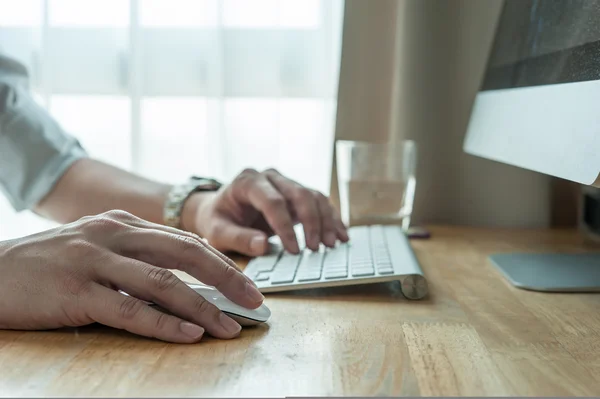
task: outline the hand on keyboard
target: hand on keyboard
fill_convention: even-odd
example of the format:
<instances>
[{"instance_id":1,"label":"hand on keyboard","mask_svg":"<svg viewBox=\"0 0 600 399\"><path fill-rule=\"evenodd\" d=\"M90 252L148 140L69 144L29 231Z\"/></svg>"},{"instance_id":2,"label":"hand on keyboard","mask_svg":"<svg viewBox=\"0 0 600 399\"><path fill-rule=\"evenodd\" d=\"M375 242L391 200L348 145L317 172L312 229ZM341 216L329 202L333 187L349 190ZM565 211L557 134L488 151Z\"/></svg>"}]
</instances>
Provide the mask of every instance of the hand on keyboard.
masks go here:
<instances>
[{"instance_id":1,"label":"hand on keyboard","mask_svg":"<svg viewBox=\"0 0 600 399\"><path fill-rule=\"evenodd\" d=\"M224 187L216 193L204 192L193 194L184 207L182 221L184 227L208 239L211 245L221 251L236 251L249 256L259 256L268 252L267 236L278 235L285 249L294 255L301 252L294 229L294 224L302 223L307 248L317 251L321 243L328 247L334 247L337 241L348 242L347 230L341 221L338 213L327 198L319 192L306 188L271 169L261 173L250 169L244 171L229 185Z\"/></svg>"},{"instance_id":2,"label":"hand on keyboard","mask_svg":"<svg viewBox=\"0 0 600 399\"><path fill-rule=\"evenodd\" d=\"M355 226L348 229L351 241L344 243L339 243L333 248L320 247L316 252L304 247L300 238L300 246L304 250L299 254L293 254L282 249L276 242L269 254L252 259L247 266L243 273L253 280L262 292L275 292L295 289L371 283L397 280L401 282L401 288L404 295L412 299L422 298L427 292L427 285L423 273L406 236L399 226L371 225L373 226ZM303 235L298 231L299 238Z\"/></svg>"}]
</instances>

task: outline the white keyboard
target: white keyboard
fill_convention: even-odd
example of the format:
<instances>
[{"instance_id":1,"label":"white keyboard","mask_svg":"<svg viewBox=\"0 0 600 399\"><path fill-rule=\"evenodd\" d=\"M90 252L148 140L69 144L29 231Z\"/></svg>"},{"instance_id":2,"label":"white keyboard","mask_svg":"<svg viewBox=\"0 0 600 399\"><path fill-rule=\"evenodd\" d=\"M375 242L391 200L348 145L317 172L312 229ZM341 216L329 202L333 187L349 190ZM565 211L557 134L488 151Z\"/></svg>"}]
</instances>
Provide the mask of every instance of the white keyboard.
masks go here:
<instances>
[{"instance_id":1,"label":"white keyboard","mask_svg":"<svg viewBox=\"0 0 600 399\"><path fill-rule=\"evenodd\" d=\"M276 245L269 255L253 258L243 272L256 283L261 292L265 293L310 288L373 283L396 280L400 282L403 294L410 299L420 299L427 295L428 289L426 280L406 236L398 226L375 226L357 226L347 229L351 240L347 243L338 243L335 248L327 248L323 246L316 252L304 247L304 239L297 229L298 240L302 250L300 254L295 255L283 250L281 245Z\"/></svg>"}]
</instances>

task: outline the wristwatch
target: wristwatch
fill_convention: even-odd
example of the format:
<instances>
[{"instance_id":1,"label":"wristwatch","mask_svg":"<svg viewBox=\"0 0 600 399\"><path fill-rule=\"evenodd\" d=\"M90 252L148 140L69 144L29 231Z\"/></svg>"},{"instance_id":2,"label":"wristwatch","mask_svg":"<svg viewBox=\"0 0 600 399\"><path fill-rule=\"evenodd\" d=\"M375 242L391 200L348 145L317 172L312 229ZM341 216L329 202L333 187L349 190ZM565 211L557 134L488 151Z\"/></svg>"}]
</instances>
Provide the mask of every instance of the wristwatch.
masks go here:
<instances>
[{"instance_id":1,"label":"wristwatch","mask_svg":"<svg viewBox=\"0 0 600 399\"><path fill-rule=\"evenodd\" d=\"M204 191L217 191L223 185L215 179L195 176L191 176L186 183L173 186L168 195L164 207L163 216L165 225L176 228L180 228L181 224L181 215L184 204L192 193Z\"/></svg>"}]
</instances>

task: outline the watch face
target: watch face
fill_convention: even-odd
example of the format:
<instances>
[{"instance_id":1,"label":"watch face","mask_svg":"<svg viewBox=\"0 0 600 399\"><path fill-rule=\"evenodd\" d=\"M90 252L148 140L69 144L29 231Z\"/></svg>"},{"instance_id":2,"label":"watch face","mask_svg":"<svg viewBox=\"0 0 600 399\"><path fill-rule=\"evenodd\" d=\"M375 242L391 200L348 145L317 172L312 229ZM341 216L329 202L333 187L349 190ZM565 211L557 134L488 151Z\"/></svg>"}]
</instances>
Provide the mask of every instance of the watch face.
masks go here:
<instances>
[{"instance_id":1,"label":"watch face","mask_svg":"<svg viewBox=\"0 0 600 399\"><path fill-rule=\"evenodd\" d=\"M198 177L194 176L190 178L190 185L192 185L196 191L209 191L218 190L222 185L217 181L215 179Z\"/></svg>"}]
</instances>

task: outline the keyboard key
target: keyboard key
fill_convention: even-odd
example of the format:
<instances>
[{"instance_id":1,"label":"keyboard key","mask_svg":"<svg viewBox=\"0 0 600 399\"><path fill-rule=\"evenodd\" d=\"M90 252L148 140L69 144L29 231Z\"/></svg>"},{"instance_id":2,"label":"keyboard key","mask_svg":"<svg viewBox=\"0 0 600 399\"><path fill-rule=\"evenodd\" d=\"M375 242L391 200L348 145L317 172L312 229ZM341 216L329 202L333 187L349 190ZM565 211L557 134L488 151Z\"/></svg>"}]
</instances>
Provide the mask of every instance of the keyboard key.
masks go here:
<instances>
[{"instance_id":1,"label":"keyboard key","mask_svg":"<svg viewBox=\"0 0 600 399\"><path fill-rule=\"evenodd\" d=\"M271 284L277 284L290 283L294 281L297 269L302 257L301 255L295 255L288 253L284 253L281 257L274 270L271 276Z\"/></svg>"},{"instance_id":2,"label":"keyboard key","mask_svg":"<svg viewBox=\"0 0 600 399\"><path fill-rule=\"evenodd\" d=\"M301 270L305 268L316 268L321 269L323 261L324 253L320 251L316 252L306 249L303 253L299 268Z\"/></svg>"},{"instance_id":3,"label":"keyboard key","mask_svg":"<svg viewBox=\"0 0 600 399\"><path fill-rule=\"evenodd\" d=\"M271 279L271 283L273 284L277 284L292 283L294 280L294 274L281 274L279 275L274 275Z\"/></svg>"},{"instance_id":4,"label":"keyboard key","mask_svg":"<svg viewBox=\"0 0 600 399\"><path fill-rule=\"evenodd\" d=\"M298 265L302 258L302 255L295 255L286 252L286 253L282 254L281 258L277 264L275 270L293 269L294 271L298 266Z\"/></svg>"},{"instance_id":5,"label":"keyboard key","mask_svg":"<svg viewBox=\"0 0 600 399\"><path fill-rule=\"evenodd\" d=\"M355 277L372 276L375 274L373 269L359 269L357 270L352 270L352 276Z\"/></svg>"},{"instance_id":6,"label":"keyboard key","mask_svg":"<svg viewBox=\"0 0 600 399\"><path fill-rule=\"evenodd\" d=\"M262 272L271 272L274 268L279 258L279 254L272 254L253 259L248 265L245 273L252 278L253 278Z\"/></svg>"},{"instance_id":7,"label":"keyboard key","mask_svg":"<svg viewBox=\"0 0 600 399\"><path fill-rule=\"evenodd\" d=\"M348 274L347 270L332 271L326 270L324 274L325 279L332 279L347 278Z\"/></svg>"},{"instance_id":8,"label":"keyboard key","mask_svg":"<svg viewBox=\"0 0 600 399\"><path fill-rule=\"evenodd\" d=\"M351 270L359 270L368 269L373 270L374 268L375 267L371 264L360 264L358 265L351 265Z\"/></svg>"},{"instance_id":9,"label":"keyboard key","mask_svg":"<svg viewBox=\"0 0 600 399\"><path fill-rule=\"evenodd\" d=\"M320 280L321 276L321 272L323 264L324 252L322 251L314 252L308 249L304 251L303 257L300 263L297 274L297 280L301 282L304 281L311 281Z\"/></svg>"},{"instance_id":10,"label":"keyboard key","mask_svg":"<svg viewBox=\"0 0 600 399\"><path fill-rule=\"evenodd\" d=\"M352 268L356 266L363 266L372 265L373 260L372 259L368 240L363 240L365 241L360 242L355 245L351 246L349 252L349 262Z\"/></svg>"},{"instance_id":11,"label":"keyboard key","mask_svg":"<svg viewBox=\"0 0 600 399\"><path fill-rule=\"evenodd\" d=\"M344 244L332 249L327 249L324 255L323 268L327 268L333 265L347 265L347 257L348 245Z\"/></svg>"},{"instance_id":12,"label":"keyboard key","mask_svg":"<svg viewBox=\"0 0 600 399\"><path fill-rule=\"evenodd\" d=\"M377 273L380 275L386 275L393 274L394 272L388 248L387 240L382 226L375 226L371 231L371 241L373 258L373 262L377 269Z\"/></svg>"},{"instance_id":13,"label":"keyboard key","mask_svg":"<svg viewBox=\"0 0 600 399\"><path fill-rule=\"evenodd\" d=\"M378 273L382 275L386 275L393 274L393 269L389 268L385 268L387 269L378 269Z\"/></svg>"},{"instance_id":14,"label":"keyboard key","mask_svg":"<svg viewBox=\"0 0 600 399\"><path fill-rule=\"evenodd\" d=\"M270 277L270 272L259 272L258 274L253 280L257 282L264 281L268 281Z\"/></svg>"},{"instance_id":15,"label":"keyboard key","mask_svg":"<svg viewBox=\"0 0 600 399\"><path fill-rule=\"evenodd\" d=\"M288 283L293 282L295 277L295 269L291 269L293 270L287 270L283 271L275 272L271 275L271 283L275 284Z\"/></svg>"},{"instance_id":16,"label":"keyboard key","mask_svg":"<svg viewBox=\"0 0 600 399\"><path fill-rule=\"evenodd\" d=\"M352 262L351 265L352 268L361 267L373 267L373 262L369 261L363 261L359 262Z\"/></svg>"},{"instance_id":17,"label":"keyboard key","mask_svg":"<svg viewBox=\"0 0 600 399\"><path fill-rule=\"evenodd\" d=\"M273 269L275 265L275 262L266 264L261 264L256 267L257 272L271 272Z\"/></svg>"},{"instance_id":18,"label":"keyboard key","mask_svg":"<svg viewBox=\"0 0 600 399\"><path fill-rule=\"evenodd\" d=\"M309 274L303 275L299 275L297 280L300 282L318 281L319 280L321 279L321 274L320 272L318 273Z\"/></svg>"},{"instance_id":19,"label":"keyboard key","mask_svg":"<svg viewBox=\"0 0 600 399\"><path fill-rule=\"evenodd\" d=\"M351 270L373 270L374 268L375 267L371 264L361 264L359 265L351 265Z\"/></svg>"},{"instance_id":20,"label":"keyboard key","mask_svg":"<svg viewBox=\"0 0 600 399\"><path fill-rule=\"evenodd\" d=\"M338 261L336 260L326 259L323 264L323 267L343 266L344 266L348 263L346 262Z\"/></svg>"}]
</instances>

